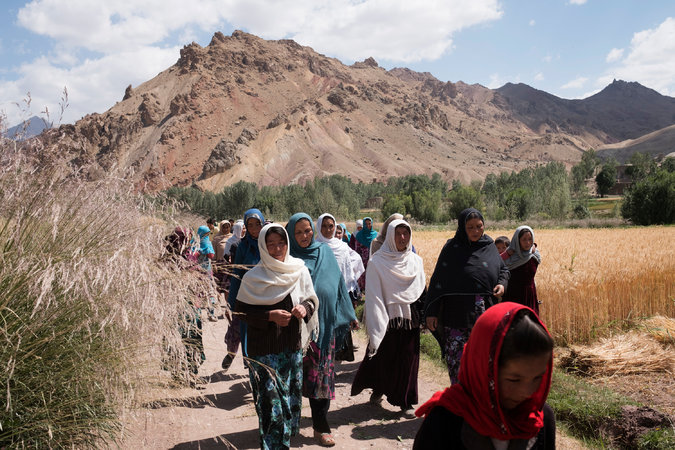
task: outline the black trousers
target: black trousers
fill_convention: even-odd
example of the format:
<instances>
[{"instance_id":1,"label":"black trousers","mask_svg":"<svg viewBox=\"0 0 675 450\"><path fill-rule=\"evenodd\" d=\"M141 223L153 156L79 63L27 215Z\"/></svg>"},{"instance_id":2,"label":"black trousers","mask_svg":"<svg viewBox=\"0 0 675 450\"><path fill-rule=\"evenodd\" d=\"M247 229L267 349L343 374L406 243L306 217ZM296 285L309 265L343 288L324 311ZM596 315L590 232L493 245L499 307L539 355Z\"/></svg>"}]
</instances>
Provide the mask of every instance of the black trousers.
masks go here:
<instances>
[{"instance_id":1,"label":"black trousers","mask_svg":"<svg viewBox=\"0 0 675 450\"><path fill-rule=\"evenodd\" d=\"M329 409L330 405L330 399L315 399L309 398L309 402L311 410L312 419L313 425L313 429L321 433L331 433L330 427L327 420L327 413Z\"/></svg>"}]
</instances>

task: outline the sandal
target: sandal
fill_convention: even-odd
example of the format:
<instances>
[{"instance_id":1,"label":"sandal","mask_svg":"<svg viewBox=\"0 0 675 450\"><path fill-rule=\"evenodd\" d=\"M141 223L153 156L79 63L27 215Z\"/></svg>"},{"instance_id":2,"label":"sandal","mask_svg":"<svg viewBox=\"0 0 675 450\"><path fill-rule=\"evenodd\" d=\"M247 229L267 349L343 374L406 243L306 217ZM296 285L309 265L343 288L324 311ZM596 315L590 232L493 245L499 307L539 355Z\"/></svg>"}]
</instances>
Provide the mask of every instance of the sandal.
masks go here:
<instances>
[{"instance_id":1,"label":"sandal","mask_svg":"<svg viewBox=\"0 0 675 450\"><path fill-rule=\"evenodd\" d=\"M324 447L331 447L335 446L336 443L334 437L329 433L322 433L318 431L314 430L314 438L318 441L319 445L323 446Z\"/></svg>"}]
</instances>

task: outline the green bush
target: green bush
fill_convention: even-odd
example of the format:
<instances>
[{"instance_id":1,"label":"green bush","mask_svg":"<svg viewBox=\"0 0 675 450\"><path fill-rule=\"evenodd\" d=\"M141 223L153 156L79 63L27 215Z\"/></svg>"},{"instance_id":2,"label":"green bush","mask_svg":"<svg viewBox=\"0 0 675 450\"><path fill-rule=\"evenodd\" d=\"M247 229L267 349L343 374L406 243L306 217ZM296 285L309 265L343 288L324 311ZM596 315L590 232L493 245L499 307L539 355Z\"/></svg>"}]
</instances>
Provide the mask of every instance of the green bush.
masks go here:
<instances>
[{"instance_id":1,"label":"green bush","mask_svg":"<svg viewBox=\"0 0 675 450\"><path fill-rule=\"evenodd\" d=\"M625 194L624 200L621 209L622 216L638 225L669 224L675 223L675 173L661 168L655 174L648 176L632 185Z\"/></svg>"}]
</instances>

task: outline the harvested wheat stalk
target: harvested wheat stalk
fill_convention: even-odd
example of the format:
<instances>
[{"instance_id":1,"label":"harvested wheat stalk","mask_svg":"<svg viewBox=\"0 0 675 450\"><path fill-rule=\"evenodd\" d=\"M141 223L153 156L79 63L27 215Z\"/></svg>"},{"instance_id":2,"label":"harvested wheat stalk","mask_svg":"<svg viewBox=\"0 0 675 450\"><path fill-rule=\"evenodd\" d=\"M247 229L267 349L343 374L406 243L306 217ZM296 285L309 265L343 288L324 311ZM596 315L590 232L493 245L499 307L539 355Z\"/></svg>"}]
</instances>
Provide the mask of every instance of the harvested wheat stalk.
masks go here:
<instances>
[{"instance_id":1,"label":"harvested wheat stalk","mask_svg":"<svg viewBox=\"0 0 675 450\"><path fill-rule=\"evenodd\" d=\"M572 371L591 376L605 376L650 373L675 373L675 351L669 348L665 349L660 345L649 335L642 333L631 332L625 334L602 339L596 344L590 347L572 347L570 355L561 358L560 365Z\"/></svg>"},{"instance_id":2,"label":"harvested wheat stalk","mask_svg":"<svg viewBox=\"0 0 675 450\"><path fill-rule=\"evenodd\" d=\"M675 345L675 319L659 315L657 315L645 320L642 324L646 332L650 334L651 336L662 344Z\"/></svg>"}]
</instances>

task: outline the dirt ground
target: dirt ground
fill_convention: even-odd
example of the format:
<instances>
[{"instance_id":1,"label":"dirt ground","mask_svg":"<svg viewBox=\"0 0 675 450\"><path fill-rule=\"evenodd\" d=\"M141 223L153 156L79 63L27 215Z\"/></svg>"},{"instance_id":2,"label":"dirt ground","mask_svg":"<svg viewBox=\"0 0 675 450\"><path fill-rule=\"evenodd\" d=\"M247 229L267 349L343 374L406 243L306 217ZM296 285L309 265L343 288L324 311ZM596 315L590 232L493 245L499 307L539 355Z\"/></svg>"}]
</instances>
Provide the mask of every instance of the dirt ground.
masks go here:
<instances>
[{"instance_id":1,"label":"dirt ground","mask_svg":"<svg viewBox=\"0 0 675 450\"><path fill-rule=\"evenodd\" d=\"M253 404L247 372L239 354L227 373L222 372L220 364L225 354L223 339L228 324L224 319L214 323L205 321L204 336L206 360L200 369L200 375L210 380L202 389L181 388L173 390L152 407L144 408L129 413L125 423L127 436L119 445L126 449L222 449L226 448L259 449L258 420ZM398 409L384 401L381 407L368 404L370 391L365 391L354 397L350 397L351 382L364 355L365 343L362 335L356 334L354 339L360 347L354 362L341 362L336 365L336 399L332 401L328 417L339 449L411 449L415 436L422 419L403 417ZM446 387L448 382L447 374L425 361L421 361L418 385L420 403L426 401L433 393ZM323 449L313 439L309 404L306 398L303 402L300 434L291 439L292 448ZM580 443L558 433L557 449L577 449L584 448Z\"/></svg>"}]
</instances>

